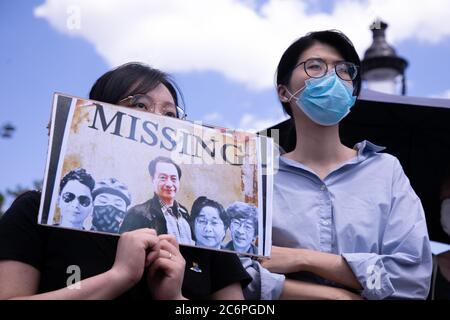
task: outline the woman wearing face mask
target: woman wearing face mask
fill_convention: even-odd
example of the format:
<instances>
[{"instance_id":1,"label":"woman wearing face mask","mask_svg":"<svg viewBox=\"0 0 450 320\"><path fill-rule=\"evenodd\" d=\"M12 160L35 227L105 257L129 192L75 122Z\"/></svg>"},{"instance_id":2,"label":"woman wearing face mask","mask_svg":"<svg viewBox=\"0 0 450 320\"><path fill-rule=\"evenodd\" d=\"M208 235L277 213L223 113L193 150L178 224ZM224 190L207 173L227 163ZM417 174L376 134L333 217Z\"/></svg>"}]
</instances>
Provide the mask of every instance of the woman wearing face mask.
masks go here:
<instances>
[{"instance_id":1,"label":"woman wearing face mask","mask_svg":"<svg viewBox=\"0 0 450 320\"><path fill-rule=\"evenodd\" d=\"M272 272L286 275L280 298L331 298L329 287L342 287L367 299L390 299L399 298L424 299L428 296L432 266L432 261L426 223L422 206L396 158L380 151L385 149L364 140L351 148L342 144L339 135L339 123L350 111L354 105L360 90L361 83L359 58L350 40L339 31L322 31L311 33L297 40L285 51L279 63L277 73L277 85L278 95L285 112L294 119L296 131L296 147L291 152L282 154L279 163L279 170L274 179L273 247L271 259L262 261L262 265Z\"/></svg>"},{"instance_id":2,"label":"woman wearing face mask","mask_svg":"<svg viewBox=\"0 0 450 320\"><path fill-rule=\"evenodd\" d=\"M171 235L157 235L155 231L147 228L124 233L120 237L88 233L42 226L37 224L41 192L29 191L18 197L0 220L0 299L116 299L243 299L241 284L245 286L249 278L236 255L186 247L179 247L175 237ZM111 103L167 116L184 118L184 110L178 107L178 95L175 85L165 73L138 63L129 63L110 71L98 79L91 90L89 98L97 101ZM106 183L101 181L93 192L94 206L102 207L113 202L120 212L101 211L109 217L94 216L93 227L105 228L105 218L119 218L129 201L127 189L115 180L111 180ZM77 291L70 287L78 275L79 281L76 285Z\"/></svg>"}]
</instances>

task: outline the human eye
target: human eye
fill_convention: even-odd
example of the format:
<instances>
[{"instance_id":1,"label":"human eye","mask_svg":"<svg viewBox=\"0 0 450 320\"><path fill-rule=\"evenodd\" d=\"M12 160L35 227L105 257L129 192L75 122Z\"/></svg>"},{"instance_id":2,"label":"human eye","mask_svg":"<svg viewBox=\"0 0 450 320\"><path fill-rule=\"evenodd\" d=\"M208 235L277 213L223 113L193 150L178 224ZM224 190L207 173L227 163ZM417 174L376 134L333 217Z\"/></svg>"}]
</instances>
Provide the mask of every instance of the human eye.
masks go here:
<instances>
[{"instance_id":1,"label":"human eye","mask_svg":"<svg viewBox=\"0 0 450 320\"><path fill-rule=\"evenodd\" d=\"M170 111L165 113L164 112L164 116L166 116L176 118L176 114L174 112Z\"/></svg>"},{"instance_id":2,"label":"human eye","mask_svg":"<svg viewBox=\"0 0 450 320\"><path fill-rule=\"evenodd\" d=\"M336 68L338 72L342 72L349 73L350 66L348 64L344 63L340 63L336 65Z\"/></svg>"},{"instance_id":3,"label":"human eye","mask_svg":"<svg viewBox=\"0 0 450 320\"><path fill-rule=\"evenodd\" d=\"M138 96L138 97L135 96L130 102L130 106L133 108L144 110L147 110L147 107L145 102L143 98Z\"/></svg>"},{"instance_id":4,"label":"human eye","mask_svg":"<svg viewBox=\"0 0 450 320\"><path fill-rule=\"evenodd\" d=\"M169 104L164 105L163 109L161 113L165 116L172 117L176 118L177 116L177 109L175 105L169 103Z\"/></svg>"},{"instance_id":5,"label":"human eye","mask_svg":"<svg viewBox=\"0 0 450 320\"><path fill-rule=\"evenodd\" d=\"M135 108L143 110L147 110L147 106L144 103L139 102L135 103L134 105L131 105Z\"/></svg>"},{"instance_id":6,"label":"human eye","mask_svg":"<svg viewBox=\"0 0 450 320\"><path fill-rule=\"evenodd\" d=\"M312 59L314 60L309 60L306 62L306 66L308 70L321 70L323 67L323 63L319 60L318 60Z\"/></svg>"}]
</instances>

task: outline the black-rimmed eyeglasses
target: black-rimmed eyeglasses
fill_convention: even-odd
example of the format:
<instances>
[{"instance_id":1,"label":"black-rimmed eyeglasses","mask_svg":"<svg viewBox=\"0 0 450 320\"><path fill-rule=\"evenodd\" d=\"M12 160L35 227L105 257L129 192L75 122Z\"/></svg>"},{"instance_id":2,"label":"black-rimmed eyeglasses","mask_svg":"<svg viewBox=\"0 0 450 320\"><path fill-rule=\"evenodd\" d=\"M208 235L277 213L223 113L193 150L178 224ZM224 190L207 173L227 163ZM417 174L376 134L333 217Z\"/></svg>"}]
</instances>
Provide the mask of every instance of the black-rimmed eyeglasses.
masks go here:
<instances>
[{"instance_id":1,"label":"black-rimmed eyeglasses","mask_svg":"<svg viewBox=\"0 0 450 320\"><path fill-rule=\"evenodd\" d=\"M303 64L305 72L309 77L314 78L320 78L325 76L328 72L328 65L323 59L317 58L311 58L297 64L295 68L296 68ZM343 80L348 81L352 81L357 77L358 73L358 66L350 62L342 61L334 64L334 68L337 76Z\"/></svg>"}]
</instances>

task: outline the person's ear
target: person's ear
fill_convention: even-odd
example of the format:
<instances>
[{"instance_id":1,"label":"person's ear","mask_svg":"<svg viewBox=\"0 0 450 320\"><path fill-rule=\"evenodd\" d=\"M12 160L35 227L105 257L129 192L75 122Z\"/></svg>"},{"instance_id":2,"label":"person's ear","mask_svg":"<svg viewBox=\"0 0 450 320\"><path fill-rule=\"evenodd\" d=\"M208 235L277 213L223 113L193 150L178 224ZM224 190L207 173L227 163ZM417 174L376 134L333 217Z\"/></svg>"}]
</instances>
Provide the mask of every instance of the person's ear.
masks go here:
<instances>
[{"instance_id":1,"label":"person's ear","mask_svg":"<svg viewBox=\"0 0 450 320\"><path fill-rule=\"evenodd\" d=\"M287 89L285 85L278 85L277 87L277 91L279 100L283 103L287 103L289 102L288 93Z\"/></svg>"}]
</instances>

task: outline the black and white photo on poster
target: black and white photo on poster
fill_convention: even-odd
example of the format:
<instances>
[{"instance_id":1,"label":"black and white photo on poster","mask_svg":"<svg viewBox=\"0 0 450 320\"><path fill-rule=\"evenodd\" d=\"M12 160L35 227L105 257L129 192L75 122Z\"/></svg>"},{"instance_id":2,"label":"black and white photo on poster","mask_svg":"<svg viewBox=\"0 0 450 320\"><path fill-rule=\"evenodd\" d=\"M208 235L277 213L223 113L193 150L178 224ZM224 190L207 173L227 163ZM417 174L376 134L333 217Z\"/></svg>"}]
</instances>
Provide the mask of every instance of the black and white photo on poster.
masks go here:
<instances>
[{"instance_id":1,"label":"black and white photo on poster","mask_svg":"<svg viewBox=\"0 0 450 320\"><path fill-rule=\"evenodd\" d=\"M55 93L51 131L59 128L59 147L51 148L58 140L51 132L49 149L42 201L40 210L39 223L49 226L74 229L100 233L115 234L146 227L154 229L160 234L169 233L175 235L180 244L268 257L270 251L272 176L262 171L272 168L271 155L262 154L262 150L272 150L272 140L252 133L203 126L197 123L162 116ZM61 110L67 114L62 124L56 121ZM60 108L62 99L66 102L65 108Z\"/></svg>"}]
</instances>

